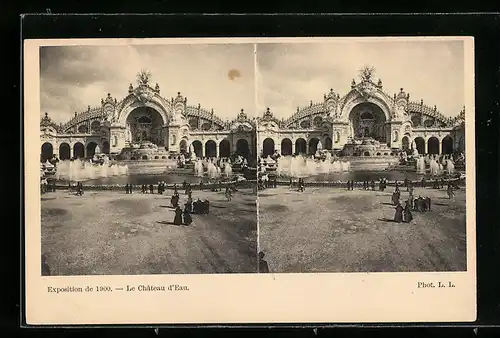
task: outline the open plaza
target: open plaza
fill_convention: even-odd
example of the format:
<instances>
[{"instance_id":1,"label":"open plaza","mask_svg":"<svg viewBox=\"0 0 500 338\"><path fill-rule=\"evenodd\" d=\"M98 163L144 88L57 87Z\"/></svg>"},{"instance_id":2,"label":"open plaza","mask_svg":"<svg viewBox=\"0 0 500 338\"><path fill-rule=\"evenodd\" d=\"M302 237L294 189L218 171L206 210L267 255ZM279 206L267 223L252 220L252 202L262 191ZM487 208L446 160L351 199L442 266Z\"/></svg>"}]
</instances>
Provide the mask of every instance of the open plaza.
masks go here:
<instances>
[{"instance_id":1,"label":"open plaza","mask_svg":"<svg viewBox=\"0 0 500 338\"><path fill-rule=\"evenodd\" d=\"M174 210L170 205L171 191L163 195L155 194L143 194L139 189L131 194L120 191L87 191L80 197L63 189L42 195L41 208L42 252L45 256L51 275L126 275L151 274L243 273L251 273L256 271L257 259L257 236L256 199L252 189L237 189L230 202L224 197L224 192L193 191L193 199L207 199L211 202L209 214L192 214L193 223L188 226L173 224ZM181 190L179 204L183 205L187 198Z\"/></svg>"},{"instance_id":2,"label":"open plaza","mask_svg":"<svg viewBox=\"0 0 500 338\"><path fill-rule=\"evenodd\" d=\"M414 196L430 197L433 201L430 212L413 212L413 221L409 223L394 223L395 206L391 203L391 197L394 187L388 187L386 192L365 190L357 188L351 191L345 188L315 187L306 187L303 193L285 186L279 186L259 192L259 226L260 248L265 254L265 258L271 271L276 273L323 272L379 272L466 271L466 244L465 187L457 190L453 199L448 199L446 189L414 188ZM408 194L405 188L401 188L401 200L408 199Z\"/></svg>"}]
</instances>

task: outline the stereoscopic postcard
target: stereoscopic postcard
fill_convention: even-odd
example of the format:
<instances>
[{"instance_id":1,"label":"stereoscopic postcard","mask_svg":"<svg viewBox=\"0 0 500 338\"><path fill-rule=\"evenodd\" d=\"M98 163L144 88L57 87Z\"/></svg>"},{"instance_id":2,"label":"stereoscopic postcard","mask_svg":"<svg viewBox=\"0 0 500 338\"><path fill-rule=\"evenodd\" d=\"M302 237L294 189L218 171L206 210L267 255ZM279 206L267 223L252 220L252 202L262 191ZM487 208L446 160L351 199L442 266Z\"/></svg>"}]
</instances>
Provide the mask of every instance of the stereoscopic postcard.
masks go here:
<instances>
[{"instance_id":1,"label":"stereoscopic postcard","mask_svg":"<svg viewBox=\"0 0 500 338\"><path fill-rule=\"evenodd\" d=\"M466 322L476 320L474 40L469 37L419 37L333 38L115 39L25 40L24 45L25 239L25 310L27 325L130 324L209 324Z\"/></svg>"}]
</instances>

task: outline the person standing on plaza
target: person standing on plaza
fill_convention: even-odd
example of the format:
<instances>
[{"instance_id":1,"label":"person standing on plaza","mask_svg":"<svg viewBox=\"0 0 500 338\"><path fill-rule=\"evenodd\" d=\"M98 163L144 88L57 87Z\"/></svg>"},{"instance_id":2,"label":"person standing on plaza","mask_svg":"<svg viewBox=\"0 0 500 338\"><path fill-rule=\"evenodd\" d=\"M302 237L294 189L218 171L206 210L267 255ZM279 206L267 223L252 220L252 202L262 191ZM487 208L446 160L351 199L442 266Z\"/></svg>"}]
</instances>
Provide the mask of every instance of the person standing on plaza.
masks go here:
<instances>
[{"instance_id":1,"label":"person standing on plaza","mask_svg":"<svg viewBox=\"0 0 500 338\"><path fill-rule=\"evenodd\" d=\"M411 211L410 200L408 200L405 205L404 212L404 222L409 223L413 220L413 217Z\"/></svg>"},{"instance_id":2,"label":"person standing on plaza","mask_svg":"<svg viewBox=\"0 0 500 338\"><path fill-rule=\"evenodd\" d=\"M400 203L398 202L396 206L395 211L394 221L398 223L401 223L403 220L403 212L404 210Z\"/></svg>"}]
</instances>

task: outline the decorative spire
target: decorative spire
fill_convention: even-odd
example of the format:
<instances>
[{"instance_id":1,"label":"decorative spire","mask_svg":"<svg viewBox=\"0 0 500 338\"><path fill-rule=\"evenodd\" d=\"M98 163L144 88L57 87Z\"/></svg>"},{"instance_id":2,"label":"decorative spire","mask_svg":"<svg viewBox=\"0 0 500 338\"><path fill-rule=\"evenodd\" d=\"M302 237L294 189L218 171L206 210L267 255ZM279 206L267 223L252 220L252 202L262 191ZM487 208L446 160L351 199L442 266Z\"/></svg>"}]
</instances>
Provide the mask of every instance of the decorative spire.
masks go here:
<instances>
[{"instance_id":1,"label":"decorative spire","mask_svg":"<svg viewBox=\"0 0 500 338\"><path fill-rule=\"evenodd\" d=\"M371 81L375 72L375 68L372 66L365 65L359 70L359 74L361 79L363 82L367 81Z\"/></svg>"},{"instance_id":2,"label":"decorative spire","mask_svg":"<svg viewBox=\"0 0 500 338\"><path fill-rule=\"evenodd\" d=\"M158 83L156 83L155 88L155 92L159 94L160 92L160 88Z\"/></svg>"},{"instance_id":3,"label":"decorative spire","mask_svg":"<svg viewBox=\"0 0 500 338\"><path fill-rule=\"evenodd\" d=\"M142 69L137 75L137 84L140 86L148 86L150 82L152 76L151 72L144 69Z\"/></svg>"},{"instance_id":4,"label":"decorative spire","mask_svg":"<svg viewBox=\"0 0 500 338\"><path fill-rule=\"evenodd\" d=\"M133 92L133 87L131 82L129 85L128 92L131 93Z\"/></svg>"}]
</instances>

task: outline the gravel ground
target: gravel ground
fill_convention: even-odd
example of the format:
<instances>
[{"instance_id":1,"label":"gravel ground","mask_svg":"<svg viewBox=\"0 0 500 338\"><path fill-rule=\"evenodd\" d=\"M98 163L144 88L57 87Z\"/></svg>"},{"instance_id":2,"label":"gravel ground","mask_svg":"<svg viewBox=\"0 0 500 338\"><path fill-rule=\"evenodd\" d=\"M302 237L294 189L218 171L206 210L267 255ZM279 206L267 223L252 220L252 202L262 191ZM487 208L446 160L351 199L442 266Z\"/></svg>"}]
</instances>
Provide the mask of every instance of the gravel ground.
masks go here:
<instances>
[{"instance_id":1,"label":"gravel ground","mask_svg":"<svg viewBox=\"0 0 500 338\"><path fill-rule=\"evenodd\" d=\"M446 189L416 188L413 196L429 196L432 200L432 211L423 213L413 212L414 219L410 224L392 222L395 211L391 203L392 188L385 192L357 190L351 191L339 188L307 188L302 194L287 187L259 191L259 227L260 249L266 253L266 259L272 272L412 272L435 271L466 271L466 252L465 189L458 190L455 197L450 200L446 194ZM402 189L402 201L409 197L406 189Z\"/></svg>"},{"instance_id":2,"label":"gravel ground","mask_svg":"<svg viewBox=\"0 0 500 338\"><path fill-rule=\"evenodd\" d=\"M255 273L257 264L256 252L257 248L257 231L256 198L251 189L242 189L234 194L231 202L225 201L224 192L193 191L193 199L206 198L211 202L210 215L193 215L193 223L189 226L173 226L174 211L170 206L170 196L135 193L130 195L119 192L94 192L88 191L82 196L76 196L65 191L59 191L42 195L42 253L46 255L52 275L125 275L150 274ZM187 197L181 192L180 204L183 205Z\"/></svg>"}]
</instances>

